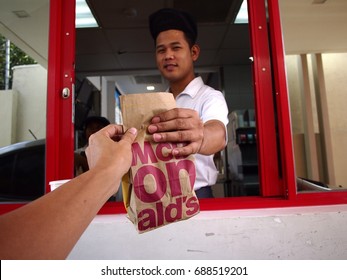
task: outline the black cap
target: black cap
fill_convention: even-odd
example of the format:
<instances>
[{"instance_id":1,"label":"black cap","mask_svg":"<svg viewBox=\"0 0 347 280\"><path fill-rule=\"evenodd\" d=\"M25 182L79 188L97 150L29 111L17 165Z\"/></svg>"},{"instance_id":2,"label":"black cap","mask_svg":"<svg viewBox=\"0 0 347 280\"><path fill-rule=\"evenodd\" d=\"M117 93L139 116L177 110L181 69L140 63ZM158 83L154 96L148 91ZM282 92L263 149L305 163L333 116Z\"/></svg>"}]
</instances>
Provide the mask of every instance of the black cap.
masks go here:
<instances>
[{"instance_id":1,"label":"black cap","mask_svg":"<svg viewBox=\"0 0 347 280\"><path fill-rule=\"evenodd\" d=\"M109 125L110 123L108 119L104 117L98 116L91 116L87 118L84 123L84 130L90 123L95 122L96 122L100 123L105 126Z\"/></svg>"},{"instance_id":2,"label":"black cap","mask_svg":"<svg viewBox=\"0 0 347 280\"><path fill-rule=\"evenodd\" d=\"M160 32L173 29L183 31L186 35L191 40L194 45L197 39L197 26L196 22L193 17L189 14L183 11L179 11L174 9L168 8L163 8L154 13L149 16L149 24L151 35L155 41Z\"/></svg>"}]
</instances>

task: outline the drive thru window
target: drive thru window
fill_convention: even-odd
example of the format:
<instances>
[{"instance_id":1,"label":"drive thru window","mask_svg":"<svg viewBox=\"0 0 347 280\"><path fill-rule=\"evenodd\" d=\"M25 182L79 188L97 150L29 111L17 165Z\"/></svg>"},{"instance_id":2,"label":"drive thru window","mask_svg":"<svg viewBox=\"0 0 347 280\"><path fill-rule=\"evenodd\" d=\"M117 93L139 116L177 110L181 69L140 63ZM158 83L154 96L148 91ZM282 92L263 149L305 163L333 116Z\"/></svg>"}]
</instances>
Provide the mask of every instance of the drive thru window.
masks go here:
<instances>
[{"instance_id":1,"label":"drive thru window","mask_svg":"<svg viewBox=\"0 0 347 280\"><path fill-rule=\"evenodd\" d=\"M293 151L290 114L288 100L282 33L280 22L278 0L256 1L248 0L249 26L252 60L252 69L255 105L256 131L251 135L256 135L259 182L259 196L232 197L200 200L201 210L217 210L242 208L275 207L347 203L347 192L326 192L298 193L296 179ZM75 19L75 1L66 1L50 0L50 22L47 111L46 191L49 191L48 182L55 180L73 177L74 124L73 120L74 93ZM115 213L124 212L123 203L109 202L101 209L100 213ZM6 209L10 209L15 206L0 205Z\"/></svg>"}]
</instances>

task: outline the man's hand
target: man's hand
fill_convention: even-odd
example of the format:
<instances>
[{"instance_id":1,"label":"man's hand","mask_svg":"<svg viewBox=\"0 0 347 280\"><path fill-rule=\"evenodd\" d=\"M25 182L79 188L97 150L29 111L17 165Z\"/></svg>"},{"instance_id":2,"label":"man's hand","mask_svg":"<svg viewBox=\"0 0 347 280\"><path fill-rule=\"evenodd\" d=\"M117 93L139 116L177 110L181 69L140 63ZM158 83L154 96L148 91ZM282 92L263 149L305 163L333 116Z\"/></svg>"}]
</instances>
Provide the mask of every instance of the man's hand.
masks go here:
<instances>
[{"instance_id":1,"label":"man's hand","mask_svg":"<svg viewBox=\"0 0 347 280\"><path fill-rule=\"evenodd\" d=\"M172 150L172 154L178 156L176 155L184 156L192 154L199 153L204 139L204 125L197 112L191 109L175 108L159 114L153 117L151 123L148 128L148 132L153 135L153 140L156 142L164 142L183 143L182 147L178 147Z\"/></svg>"},{"instance_id":2,"label":"man's hand","mask_svg":"<svg viewBox=\"0 0 347 280\"><path fill-rule=\"evenodd\" d=\"M122 126L118 125L108 125L106 127L91 135L89 139L89 145L86 150L86 154L88 159L88 164L90 169L98 167L99 168L114 168L119 171L122 175L126 173L129 169L131 165L132 157L132 153L131 146L136 137L137 133L136 128L130 128L122 137L123 131ZM117 142L113 139L119 139L120 136L122 138Z\"/></svg>"}]
</instances>

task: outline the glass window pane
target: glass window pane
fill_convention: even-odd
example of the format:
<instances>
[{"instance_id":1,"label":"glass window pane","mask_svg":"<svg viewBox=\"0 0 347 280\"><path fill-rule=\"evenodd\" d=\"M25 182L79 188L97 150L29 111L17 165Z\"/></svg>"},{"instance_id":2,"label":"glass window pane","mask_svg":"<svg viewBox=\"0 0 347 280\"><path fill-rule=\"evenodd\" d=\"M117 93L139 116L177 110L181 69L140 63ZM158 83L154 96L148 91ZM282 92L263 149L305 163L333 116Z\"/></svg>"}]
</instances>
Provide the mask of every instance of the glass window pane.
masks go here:
<instances>
[{"instance_id":1,"label":"glass window pane","mask_svg":"<svg viewBox=\"0 0 347 280\"><path fill-rule=\"evenodd\" d=\"M347 114L344 107L347 101L346 89L347 83L347 72L345 66L347 62L347 40L343 35L347 20L347 2L326 2L322 4L315 4L308 2L296 0L292 1L279 1L283 26L283 30L290 101L296 170L298 178L298 191L330 191L347 189L347 174L345 170L345 161L347 154L346 140L347 134Z\"/></svg>"},{"instance_id":2,"label":"glass window pane","mask_svg":"<svg viewBox=\"0 0 347 280\"><path fill-rule=\"evenodd\" d=\"M229 140L227 149L216 154L214 159L219 172L218 181L213 187L214 197L259 195L258 161L257 154L254 91L252 76L252 65L249 36L249 28L247 20L241 24L235 24L234 21L242 1L222 1L217 4L204 0L205 7L201 2L187 1L175 1L172 7L190 12L197 20L199 32L198 43L201 48L200 56L195 65L195 72L202 77L205 83L223 92L229 108ZM125 9L119 1L109 2L106 9L103 2L93 0L92 12L99 20L102 30L93 28L76 28L76 96L80 94L78 85L87 79L101 92L101 112L92 111L100 104L91 99L88 115L101 115L107 117L110 121L119 123L118 109L114 96L115 90L121 94L127 94L154 91L164 91L168 88L168 84L161 76L156 68L154 44L148 29L148 16L160 7L156 8L150 5L151 1L144 1L148 4L136 6L131 10L137 12L137 16L131 16L130 9ZM113 17L111 21L103 10L119 10L124 10L124 17ZM76 103L76 113L80 111L81 104ZM147 90L148 85L154 87L155 89ZM116 104L112 109L109 104ZM82 135L79 130L76 135Z\"/></svg>"},{"instance_id":3,"label":"glass window pane","mask_svg":"<svg viewBox=\"0 0 347 280\"><path fill-rule=\"evenodd\" d=\"M45 1L27 1L21 6L22 10L20 12L14 1L6 1L2 7L0 33L1 46L0 53L1 58L0 103L0 171L1 196L8 194L12 201L30 200L44 194L44 183L45 169L44 165L45 153L46 123L47 70L48 44L48 28L49 0Z\"/></svg>"}]
</instances>

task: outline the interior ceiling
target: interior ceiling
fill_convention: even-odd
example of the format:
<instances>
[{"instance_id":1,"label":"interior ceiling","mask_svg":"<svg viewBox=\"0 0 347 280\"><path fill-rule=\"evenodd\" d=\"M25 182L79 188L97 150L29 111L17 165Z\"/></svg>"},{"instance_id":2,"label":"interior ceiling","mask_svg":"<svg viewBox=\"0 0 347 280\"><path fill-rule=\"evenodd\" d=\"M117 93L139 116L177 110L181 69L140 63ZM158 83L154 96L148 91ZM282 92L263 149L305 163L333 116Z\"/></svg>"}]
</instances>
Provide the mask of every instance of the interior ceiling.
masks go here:
<instances>
[{"instance_id":1,"label":"interior ceiling","mask_svg":"<svg viewBox=\"0 0 347 280\"><path fill-rule=\"evenodd\" d=\"M149 79L158 79L154 57L154 43L149 33L147 20L149 15L156 10L165 7L172 7L186 10L197 18L199 31L198 42L202 48L201 56L196 64L198 71L202 73L216 71L220 65L237 64L249 64L249 45L248 26L231 24L240 5L240 0L106 0L87 0L101 28L76 29L76 71L77 77L93 75L105 76L110 80L115 80L123 92L143 92L145 87L144 81L146 77L138 78L145 75ZM347 0L328 0L321 4L314 4L314 0L279 0L284 37L285 50L287 54L292 54L322 52L347 52ZM0 0L0 32L44 66L47 66L49 7L49 0ZM12 11L26 11L30 17L24 18L18 18Z\"/></svg>"},{"instance_id":2,"label":"interior ceiling","mask_svg":"<svg viewBox=\"0 0 347 280\"><path fill-rule=\"evenodd\" d=\"M94 0L86 0L101 28L77 29L76 36L76 72L80 75L92 75L101 73L109 79L115 79L121 91L131 92L138 91L141 86L136 79L128 79L128 73L134 74L137 78L141 75L147 75L152 78L156 75L160 77L156 69L154 53L154 42L150 35L148 24L148 18L151 13L163 7L171 7L187 11L197 19L199 29L198 42L204 48L196 65L200 72L208 72L215 71L218 66L224 64L244 64L249 63L249 39L247 25L231 25L241 4L242 0L221 0L217 1L203 0L197 1L175 0L163 0L141 1L134 0L120 1L106 0L102 1ZM156 90L165 90L166 84L160 79L159 84L152 81L151 85L156 86ZM127 83L127 89L122 88L123 83ZM236 53L239 55L227 55L227 53ZM233 41L229 38L238 38Z\"/></svg>"}]
</instances>

